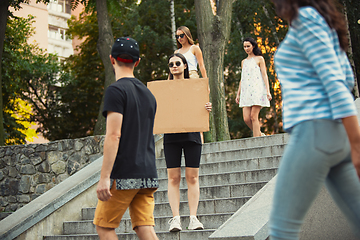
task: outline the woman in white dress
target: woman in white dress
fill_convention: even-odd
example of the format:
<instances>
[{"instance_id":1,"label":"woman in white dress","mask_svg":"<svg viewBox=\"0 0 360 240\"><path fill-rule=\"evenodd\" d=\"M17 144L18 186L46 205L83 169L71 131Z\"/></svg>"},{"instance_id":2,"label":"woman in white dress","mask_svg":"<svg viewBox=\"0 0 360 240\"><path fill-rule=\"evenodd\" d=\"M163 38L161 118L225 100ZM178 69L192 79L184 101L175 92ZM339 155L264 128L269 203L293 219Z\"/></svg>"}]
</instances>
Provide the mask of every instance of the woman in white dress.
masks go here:
<instances>
[{"instance_id":1,"label":"woman in white dress","mask_svg":"<svg viewBox=\"0 0 360 240\"><path fill-rule=\"evenodd\" d=\"M245 52L248 54L248 57L242 61L241 65L242 69L241 79L235 100L239 107L243 107L243 117L246 124L252 131L254 137L265 135L260 130L260 123L258 118L261 107L270 107L270 101L272 98L270 91L268 78L266 68L265 61L259 48L256 42L253 38L248 37L244 39L243 44Z\"/></svg>"}]
</instances>

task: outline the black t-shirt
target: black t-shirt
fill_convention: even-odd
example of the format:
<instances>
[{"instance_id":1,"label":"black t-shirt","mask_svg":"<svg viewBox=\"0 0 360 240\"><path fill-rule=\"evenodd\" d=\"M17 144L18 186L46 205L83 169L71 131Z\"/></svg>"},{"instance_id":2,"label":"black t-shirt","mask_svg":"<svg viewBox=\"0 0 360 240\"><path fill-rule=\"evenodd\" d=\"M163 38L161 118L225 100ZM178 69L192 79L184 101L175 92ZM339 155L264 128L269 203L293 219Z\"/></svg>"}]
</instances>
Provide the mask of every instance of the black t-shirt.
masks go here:
<instances>
[{"instance_id":1,"label":"black t-shirt","mask_svg":"<svg viewBox=\"0 0 360 240\"><path fill-rule=\"evenodd\" d=\"M157 174L155 162L155 147L153 133L153 127L156 110L156 101L154 96L142 82L135 78L121 78L107 88L105 95L103 114L105 118L108 111L121 113L123 117L119 147L111 174L111 179L122 179L157 178Z\"/></svg>"}]
</instances>

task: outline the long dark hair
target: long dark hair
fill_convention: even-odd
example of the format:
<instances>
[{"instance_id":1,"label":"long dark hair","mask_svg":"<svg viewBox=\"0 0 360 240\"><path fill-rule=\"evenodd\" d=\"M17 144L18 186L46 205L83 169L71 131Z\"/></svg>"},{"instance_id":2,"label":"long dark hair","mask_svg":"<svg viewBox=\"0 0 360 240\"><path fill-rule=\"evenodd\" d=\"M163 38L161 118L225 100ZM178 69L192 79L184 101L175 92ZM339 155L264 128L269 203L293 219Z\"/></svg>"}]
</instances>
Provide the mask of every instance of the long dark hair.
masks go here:
<instances>
[{"instance_id":1,"label":"long dark hair","mask_svg":"<svg viewBox=\"0 0 360 240\"><path fill-rule=\"evenodd\" d=\"M179 57L182 61L185 66L186 64L186 68L184 70L184 77L185 79L189 78L189 74L188 65L185 57L180 53L176 53L172 54L168 59L168 63L172 57ZM169 79L171 80L173 79L173 75L170 70L169 68L169 77L170 75Z\"/></svg>"},{"instance_id":2,"label":"long dark hair","mask_svg":"<svg viewBox=\"0 0 360 240\"><path fill-rule=\"evenodd\" d=\"M345 52L349 46L349 42L347 36L347 29L345 20L343 15L337 10L333 0L272 0L275 5L277 14L281 17L287 20L291 23L293 19L295 19L298 15L298 8L305 6L312 6L323 16L330 28L334 29L337 33L341 47Z\"/></svg>"},{"instance_id":3,"label":"long dark hair","mask_svg":"<svg viewBox=\"0 0 360 240\"><path fill-rule=\"evenodd\" d=\"M243 43L246 42L250 42L252 44L253 48L253 53L257 56L262 56L262 53L259 47L258 46L257 42L251 37L248 37L244 39L243 42Z\"/></svg>"}]
</instances>

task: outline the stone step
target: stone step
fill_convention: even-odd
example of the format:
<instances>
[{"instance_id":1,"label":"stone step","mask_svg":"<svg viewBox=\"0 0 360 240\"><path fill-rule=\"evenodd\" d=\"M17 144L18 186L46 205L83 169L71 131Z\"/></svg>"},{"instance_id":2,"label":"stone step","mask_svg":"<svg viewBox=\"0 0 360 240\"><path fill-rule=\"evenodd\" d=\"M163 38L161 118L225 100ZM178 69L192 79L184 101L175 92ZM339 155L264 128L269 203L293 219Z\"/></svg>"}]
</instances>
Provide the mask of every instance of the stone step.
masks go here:
<instances>
[{"instance_id":1,"label":"stone step","mask_svg":"<svg viewBox=\"0 0 360 240\"><path fill-rule=\"evenodd\" d=\"M216 142L203 144L203 152L206 153L217 151L223 151L230 150L243 149L273 145L279 145L286 144L289 138L288 134L274 134L276 135L272 135L260 137L255 137L245 138L227 141Z\"/></svg>"},{"instance_id":2,"label":"stone step","mask_svg":"<svg viewBox=\"0 0 360 240\"><path fill-rule=\"evenodd\" d=\"M230 198L216 199L200 200L199 202L197 214L224 213L234 213L244 204L252 197L250 195L245 197L238 197ZM154 210L154 218L161 217L166 217L171 218L172 214L170 206L168 202L162 203L156 203ZM87 208L82 212L83 216L83 220L92 220L95 212L95 208ZM180 206L179 208L181 217L186 215L189 214L189 209L187 201L180 201ZM130 217L128 209L123 216L124 220L125 219ZM70 224L73 222L64 222L64 230L66 225Z\"/></svg>"},{"instance_id":3,"label":"stone step","mask_svg":"<svg viewBox=\"0 0 360 240\"><path fill-rule=\"evenodd\" d=\"M276 175L277 168L267 168L267 169L243 171L235 172L231 172L225 173L223 172L215 174L201 175L199 177L199 181L200 187L207 186L211 186L224 184L243 183L258 182L267 181L271 180L272 177ZM158 190L162 190L167 189L168 179L164 178L159 180L159 186ZM180 184L181 189L186 187L186 179L182 177Z\"/></svg>"},{"instance_id":4,"label":"stone step","mask_svg":"<svg viewBox=\"0 0 360 240\"><path fill-rule=\"evenodd\" d=\"M0 221L4 219L13 213L11 212L0 212Z\"/></svg>"},{"instance_id":5,"label":"stone step","mask_svg":"<svg viewBox=\"0 0 360 240\"><path fill-rule=\"evenodd\" d=\"M165 231L160 231L156 232L157 236L160 240L190 240L194 239L199 240L208 240L208 237L216 230L214 229L206 229L204 230L195 230L197 231L184 230L180 232L172 232L172 233ZM99 240L99 237L95 234L81 234L77 235L66 235L48 236L44 237L44 240ZM130 232L132 233L127 233L117 234L118 238L124 240L137 240L139 239L136 235L134 231Z\"/></svg>"},{"instance_id":6,"label":"stone step","mask_svg":"<svg viewBox=\"0 0 360 240\"><path fill-rule=\"evenodd\" d=\"M257 183L235 184L221 185L204 187L200 188L200 201L205 200L212 200L223 199L230 198L228 199L237 198L243 198L247 199L250 196L252 196L266 184L266 182L255 182ZM165 190L155 192L154 196L156 204L155 207L159 204L164 204L169 206L168 203L167 191ZM94 216L95 207L91 208L83 208L81 211L82 220L92 220ZM180 202L187 202L187 188L181 188L180 191ZM200 202L199 206L200 209Z\"/></svg>"},{"instance_id":7,"label":"stone step","mask_svg":"<svg viewBox=\"0 0 360 240\"><path fill-rule=\"evenodd\" d=\"M216 151L209 153L202 153L201 158L201 164L208 163L213 163L223 161L227 161L237 159L237 160L255 158L268 157L277 156L281 156L284 150L285 144L281 144L279 145L274 145L257 147L242 149L230 150L220 151ZM166 167L165 157L161 157L156 159L156 164L157 168L162 168ZM182 155L182 165L185 165L184 157Z\"/></svg>"},{"instance_id":8,"label":"stone step","mask_svg":"<svg viewBox=\"0 0 360 240\"><path fill-rule=\"evenodd\" d=\"M205 230L190 231L186 229L189 223L189 212L187 200L187 188L185 176L185 167L181 168L182 176L180 187L180 212L183 231L176 233L168 233L168 222L172 216L167 194L167 171L164 157L156 158L159 178L159 190L154 194L155 202L154 216L155 220L155 230L160 240L187 240L192 239L201 240L206 239L229 218L271 179L276 175L278 165L288 136L282 133L281 135L277 135L220 142L204 144L202 150L201 163L199 172L200 198L197 215L200 221L204 224ZM82 221L63 222L63 236L48 236L43 238L49 240L82 240L99 239L92 221L96 208L85 208L81 210ZM138 239L132 228L128 210L124 215L119 226L116 230L119 239ZM184 157L182 157L182 165L184 165Z\"/></svg>"},{"instance_id":9,"label":"stone step","mask_svg":"<svg viewBox=\"0 0 360 240\"><path fill-rule=\"evenodd\" d=\"M204 153L209 153L221 151L234 150L244 149L258 147L273 145L282 145L287 143L288 137L289 139L288 134L277 134L273 135L258 137L253 137L224 141L208 143L203 144L202 151Z\"/></svg>"},{"instance_id":10,"label":"stone step","mask_svg":"<svg viewBox=\"0 0 360 240\"><path fill-rule=\"evenodd\" d=\"M199 174L202 175L218 173L220 169L225 172L235 172L241 170L247 170L264 169L269 168L278 167L282 155L277 155L279 156L265 157L252 158L242 159L238 159L225 161L221 161L208 163L200 163ZM167 167L158 167L157 170L158 174L158 178L167 178ZM181 172L183 178L185 175L185 166L181 166Z\"/></svg>"},{"instance_id":11,"label":"stone step","mask_svg":"<svg viewBox=\"0 0 360 240\"><path fill-rule=\"evenodd\" d=\"M64 224L63 234L67 235L82 234L95 234L96 230L95 226L92 222L92 220L86 220L82 221L67 222ZM204 229L216 229L220 226L229 218L230 218L233 213L216 213L212 214L197 214L198 219L204 224ZM171 218L166 216L167 217L155 217L155 226L154 228L156 232L161 231L168 231L169 226L168 222ZM124 217L120 223L119 227L115 229L116 233L128 233L133 231L130 218L126 218ZM189 215L181 216L181 220L182 228L185 230L189 224Z\"/></svg>"}]
</instances>

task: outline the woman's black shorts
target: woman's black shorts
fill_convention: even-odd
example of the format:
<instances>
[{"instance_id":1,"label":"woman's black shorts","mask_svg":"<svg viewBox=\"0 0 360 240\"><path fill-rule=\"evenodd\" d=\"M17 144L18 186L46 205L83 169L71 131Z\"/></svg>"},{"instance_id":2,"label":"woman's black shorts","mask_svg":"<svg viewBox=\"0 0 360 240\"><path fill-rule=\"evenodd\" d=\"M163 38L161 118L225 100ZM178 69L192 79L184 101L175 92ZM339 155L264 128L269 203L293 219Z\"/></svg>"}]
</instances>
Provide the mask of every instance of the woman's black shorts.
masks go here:
<instances>
[{"instance_id":1,"label":"woman's black shorts","mask_svg":"<svg viewBox=\"0 0 360 240\"><path fill-rule=\"evenodd\" d=\"M194 142L175 142L173 143L168 143L164 144L164 151L167 168L177 168L181 166L181 161L182 149L184 149L185 162L185 166L188 167L195 168L199 168L200 161L201 155L202 145Z\"/></svg>"}]
</instances>

